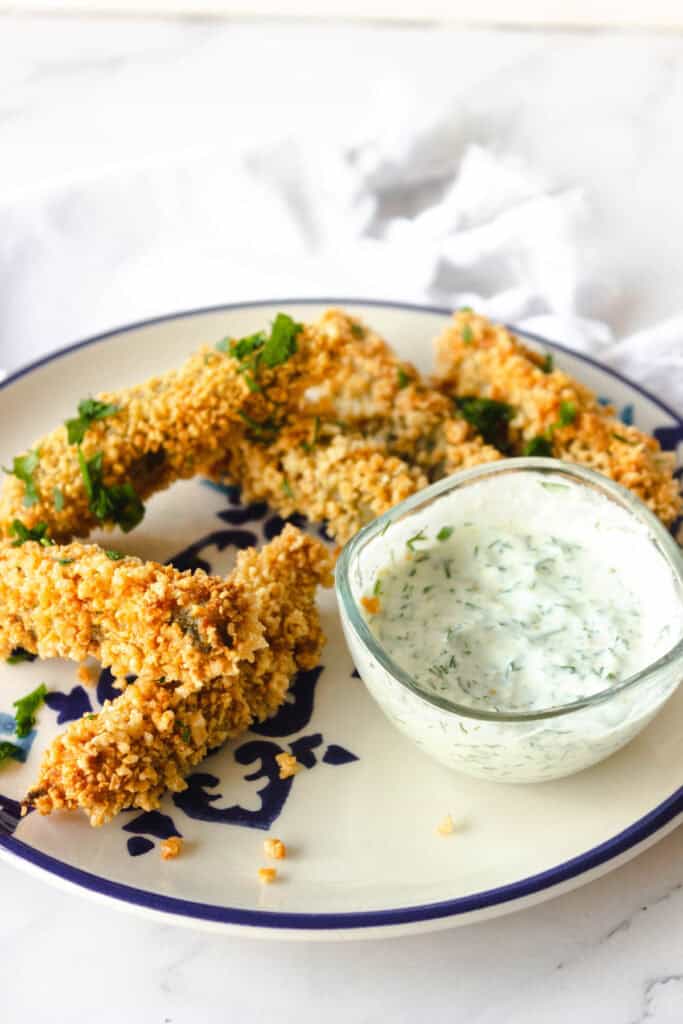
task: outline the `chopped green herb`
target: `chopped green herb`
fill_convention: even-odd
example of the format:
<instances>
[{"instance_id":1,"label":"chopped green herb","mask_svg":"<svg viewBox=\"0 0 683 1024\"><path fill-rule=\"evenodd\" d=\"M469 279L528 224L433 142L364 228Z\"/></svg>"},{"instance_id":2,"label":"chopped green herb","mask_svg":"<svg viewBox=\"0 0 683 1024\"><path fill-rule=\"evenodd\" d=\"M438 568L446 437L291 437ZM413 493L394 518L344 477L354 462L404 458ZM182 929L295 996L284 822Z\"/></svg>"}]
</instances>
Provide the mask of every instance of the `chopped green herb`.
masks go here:
<instances>
[{"instance_id":1,"label":"chopped green herb","mask_svg":"<svg viewBox=\"0 0 683 1024\"><path fill-rule=\"evenodd\" d=\"M364 326L356 322L350 321L350 329L352 334L354 338L361 339L366 336L366 330Z\"/></svg>"},{"instance_id":2,"label":"chopped green herb","mask_svg":"<svg viewBox=\"0 0 683 1024\"><path fill-rule=\"evenodd\" d=\"M122 559L126 557L124 553L111 549L105 549L105 554L107 558L113 561L117 561Z\"/></svg>"},{"instance_id":3,"label":"chopped green herb","mask_svg":"<svg viewBox=\"0 0 683 1024\"><path fill-rule=\"evenodd\" d=\"M462 328L462 339L465 344L471 344L474 339L473 331L469 323L465 323Z\"/></svg>"},{"instance_id":4,"label":"chopped green herb","mask_svg":"<svg viewBox=\"0 0 683 1024\"><path fill-rule=\"evenodd\" d=\"M286 362L297 350L297 336L304 327L285 314L278 313L272 325L271 332L262 349L261 358L267 367L273 368Z\"/></svg>"},{"instance_id":5,"label":"chopped green herb","mask_svg":"<svg viewBox=\"0 0 683 1024\"><path fill-rule=\"evenodd\" d=\"M264 332L260 331L232 343L228 343L231 354L240 361L257 350L262 347L266 340L266 336Z\"/></svg>"},{"instance_id":6,"label":"chopped green herb","mask_svg":"<svg viewBox=\"0 0 683 1024\"><path fill-rule=\"evenodd\" d=\"M373 594L378 597L382 592L381 579L378 577L375 582L373 589Z\"/></svg>"},{"instance_id":7,"label":"chopped green herb","mask_svg":"<svg viewBox=\"0 0 683 1024\"><path fill-rule=\"evenodd\" d=\"M58 564L64 566L74 563L74 559L67 558L63 558L58 560Z\"/></svg>"},{"instance_id":8,"label":"chopped green herb","mask_svg":"<svg viewBox=\"0 0 683 1024\"><path fill-rule=\"evenodd\" d=\"M190 744L191 740L191 733L189 728L187 725L183 725L181 731L181 736L183 740L186 744Z\"/></svg>"},{"instance_id":9,"label":"chopped green herb","mask_svg":"<svg viewBox=\"0 0 683 1024\"><path fill-rule=\"evenodd\" d=\"M473 313L473 308L470 306L463 306L459 308L460 313L461 312Z\"/></svg>"},{"instance_id":10,"label":"chopped green herb","mask_svg":"<svg viewBox=\"0 0 683 1024\"><path fill-rule=\"evenodd\" d=\"M473 396L456 398L456 404L465 419L476 428L486 443L493 445L503 452L509 446L508 425L514 414L514 408L506 403L491 399Z\"/></svg>"},{"instance_id":11,"label":"chopped green herb","mask_svg":"<svg viewBox=\"0 0 683 1024\"><path fill-rule=\"evenodd\" d=\"M384 536L389 528L392 524L393 520L387 520L379 535L380 536Z\"/></svg>"},{"instance_id":12,"label":"chopped green herb","mask_svg":"<svg viewBox=\"0 0 683 1024\"><path fill-rule=\"evenodd\" d=\"M285 494L288 498L293 499L294 495L290 483L286 477L282 480L282 489Z\"/></svg>"},{"instance_id":13,"label":"chopped green herb","mask_svg":"<svg viewBox=\"0 0 683 1024\"><path fill-rule=\"evenodd\" d=\"M89 500L89 509L100 522L110 521L119 525L124 532L128 532L138 525L144 515L144 505L130 482L108 486L103 483L103 452L98 452L87 460L79 446L78 457L85 490Z\"/></svg>"},{"instance_id":14,"label":"chopped green herb","mask_svg":"<svg viewBox=\"0 0 683 1024\"><path fill-rule=\"evenodd\" d=\"M37 659L37 655L28 651L22 647L17 647L12 650L10 655L6 660L8 664L17 664L23 662L31 662Z\"/></svg>"},{"instance_id":15,"label":"chopped green herb","mask_svg":"<svg viewBox=\"0 0 683 1024\"><path fill-rule=\"evenodd\" d=\"M43 546L49 546L54 544L47 534L48 528L48 524L44 522L37 523L35 527L31 528L26 527L23 523L16 519L12 523L9 529L9 534L17 538L12 543L12 547L17 547L29 541L34 541L39 543Z\"/></svg>"},{"instance_id":16,"label":"chopped green herb","mask_svg":"<svg viewBox=\"0 0 683 1024\"><path fill-rule=\"evenodd\" d=\"M543 372L547 374L553 372L554 368L554 356L548 352L545 356L544 360L540 367Z\"/></svg>"},{"instance_id":17,"label":"chopped green herb","mask_svg":"<svg viewBox=\"0 0 683 1024\"><path fill-rule=\"evenodd\" d=\"M575 403L570 401L563 401L560 403L558 424L560 426L566 426L572 424L575 420L577 413L577 409Z\"/></svg>"},{"instance_id":18,"label":"chopped green herb","mask_svg":"<svg viewBox=\"0 0 683 1024\"><path fill-rule=\"evenodd\" d=\"M443 526L437 534L437 541L443 542L449 539L452 535L454 531L454 527L450 526Z\"/></svg>"},{"instance_id":19,"label":"chopped green herb","mask_svg":"<svg viewBox=\"0 0 683 1024\"><path fill-rule=\"evenodd\" d=\"M87 720L93 720L97 717L95 713L89 713L84 716Z\"/></svg>"},{"instance_id":20,"label":"chopped green herb","mask_svg":"<svg viewBox=\"0 0 683 1024\"><path fill-rule=\"evenodd\" d=\"M24 697L12 703L16 710L15 717L15 730L16 734L19 738L23 738L27 736L35 724L35 714L38 709L43 703L48 692L45 684L41 684L34 690Z\"/></svg>"},{"instance_id":21,"label":"chopped green herb","mask_svg":"<svg viewBox=\"0 0 683 1024\"><path fill-rule=\"evenodd\" d=\"M61 512L64 506L64 498L63 493L59 487L55 486L53 489L53 502L56 512Z\"/></svg>"},{"instance_id":22,"label":"chopped green herb","mask_svg":"<svg viewBox=\"0 0 683 1024\"><path fill-rule=\"evenodd\" d=\"M95 422L116 414L120 411L120 406L100 401L96 399L89 398L78 402L78 416L65 421L68 443L72 445L81 443L89 427Z\"/></svg>"},{"instance_id":23,"label":"chopped green herb","mask_svg":"<svg viewBox=\"0 0 683 1024\"><path fill-rule=\"evenodd\" d=\"M2 468L5 473L15 476L25 484L25 490L23 503L25 507L31 507L39 501L39 497L34 480L34 474L39 464L40 453L38 449L30 451L24 455L14 457L12 469Z\"/></svg>"},{"instance_id":24,"label":"chopped green herb","mask_svg":"<svg viewBox=\"0 0 683 1024\"><path fill-rule=\"evenodd\" d=\"M407 374L403 368L399 366L397 372L399 390L404 388L411 383L411 377Z\"/></svg>"},{"instance_id":25,"label":"chopped green herb","mask_svg":"<svg viewBox=\"0 0 683 1024\"><path fill-rule=\"evenodd\" d=\"M545 437L539 436L528 441L523 448L523 455L527 456L544 457L552 457L553 453L552 442Z\"/></svg>"},{"instance_id":26,"label":"chopped green herb","mask_svg":"<svg viewBox=\"0 0 683 1024\"><path fill-rule=\"evenodd\" d=\"M20 760L23 754L22 749L9 741L0 741L0 764L9 759Z\"/></svg>"},{"instance_id":27,"label":"chopped green herb","mask_svg":"<svg viewBox=\"0 0 683 1024\"><path fill-rule=\"evenodd\" d=\"M406 541L406 546L412 551L416 550L415 549L414 545L419 542L425 542L427 539L424 534L424 530L421 530L420 532L412 537Z\"/></svg>"}]
</instances>

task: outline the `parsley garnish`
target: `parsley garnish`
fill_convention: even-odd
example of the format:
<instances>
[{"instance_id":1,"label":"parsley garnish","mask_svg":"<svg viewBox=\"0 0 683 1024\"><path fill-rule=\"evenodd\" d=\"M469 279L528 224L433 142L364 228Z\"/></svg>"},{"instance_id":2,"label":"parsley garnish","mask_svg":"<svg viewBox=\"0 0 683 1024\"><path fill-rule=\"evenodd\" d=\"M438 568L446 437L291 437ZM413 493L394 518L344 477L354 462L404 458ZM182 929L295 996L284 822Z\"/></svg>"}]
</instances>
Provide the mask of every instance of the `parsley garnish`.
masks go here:
<instances>
[{"instance_id":1,"label":"parsley garnish","mask_svg":"<svg viewBox=\"0 0 683 1024\"><path fill-rule=\"evenodd\" d=\"M182 725L181 736L183 740L186 744L190 744L191 740L191 733L189 727L186 725Z\"/></svg>"},{"instance_id":2,"label":"parsley garnish","mask_svg":"<svg viewBox=\"0 0 683 1024\"><path fill-rule=\"evenodd\" d=\"M443 542L449 539L454 532L454 528L451 526L443 526L439 531L437 535L437 541Z\"/></svg>"},{"instance_id":3,"label":"parsley garnish","mask_svg":"<svg viewBox=\"0 0 683 1024\"><path fill-rule=\"evenodd\" d=\"M514 413L513 407L506 403L491 399L472 396L456 398L456 404L463 416L481 435L485 442L494 446L504 452L508 446L508 424L513 417Z\"/></svg>"},{"instance_id":4,"label":"parsley garnish","mask_svg":"<svg viewBox=\"0 0 683 1024\"><path fill-rule=\"evenodd\" d=\"M48 526L47 522L40 522L33 528L27 528L20 520L14 519L9 529L9 533L17 539L12 542L12 547L17 547L29 541L34 541L39 543L43 546L49 546L54 544L47 534Z\"/></svg>"},{"instance_id":5,"label":"parsley garnish","mask_svg":"<svg viewBox=\"0 0 683 1024\"><path fill-rule=\"evenodd\" d=\"M361 339L366 336L366 330L364 326L356 322L350 321L350 329L352 334L354 338Z\"/></svg>"},{"instance_id":6,"label":"parsley garnish","mask_svg":"<svg viewBox=\"0 0 683 1024\"><path fill-rule=\"evenodd\" d=\"M294 495L290 484L287 478L285 477L282 482L282 489L285 495L291 499L293 499Z\"/></svg>"},{"instance_id":7,"label":"parsley garnish","mask_svg":"<svg viewBox=\"0 0 683 1024\"><path fill-rule=\"evenodd\" d=\"M577 411L575 403L570 401L562 401L560 404L559 411L558 426L566 426L572 424L575 420L577 413Z\"/></svg>"},{"instance_id":8,"label":"parsley garnish","mask_svg":"<svg viewBox=\"0 0 683 1024\"><path fill-rule=\"evenodd\" d=\"M473 313L473 308L469 306L461 306L459 310L461 312Z\"/></svg>"},{"instance_id":9,"label":"parsley garnish","mask_svg":"<svg viewBox=\"0 0 683 1024\"><path fill-rule=\"evenodd\" d=\"M87 460L79 446L78 457L85 490L89 500L89 509L100 522L109 520L119 525L124 532L130 532L144 517L144 506L130 481L119 485L106 486L102 481L103 465L103 452L98 452Z\"/></svg>"},{"instance_id":10,"label":"parsley garnish","mask_svg":"<svg viewBox=\"0 0 683 1024\"><path fill-rule=\"evenodd\" d=\"M2 763L10 758L17 760L21 760L23 752L21 748L8 741L0 741L0 763Z\"/></svg>"},{"instance_id":11,"label":"parsley garnish","mask_svg":"<svg viewBox=\"0 0 683 1024\"><path fill-rule=\"evenodd\" d=\"M25 491L23 503L25 507L31 507L39 501L39 497L33 477L40 460L40 453L37 449L30 451L24 455L14 457L12 469L2 468L5 473L15 476L25 484Z\"/></svg>"},{"instance_id":12,"label":"parsley garnish","mask_svg":"<svg viewBox=\"0 0 683 1024\"><path fill-rule=\"evenodd\" d=\"M40 684L36 689L24 697L14 702L13 705L17 710L15 716L15 730L16 734L19 738L23 738L27 736L35 723L35 714L38 709L43 703L48 691L44 684Z\"/></svg>"},{"instance_id":13,"label":"parsley garnish","mask_svg":"<svg viewBox=\"0 0 683 1024\"><path fill-rule=\"evenodd\" d=\"M297 350L297 336L304 327L285 314L278 313L272 326L270 335L264 345L260 356L267 367L273 368L286 362Z\"/></svg>"},{"instance_id":14,"label":"parsley garnish","mask_svg":"<svg viewBox=\"0 0 683 1024\"><path fill-rule=\"evenodd\" d=\"M380 578L378 577L375 582L373 589L373 595L377 596L381 595L382 591L382 587Z\"/></svg>"},{"instance_id":15,"label":"parsley garnish","mask_svg":"<svg viewBox=\"0 0 683 1024\"><path fill-rule=\"evenodd\" d=\"M406 546L412 551L416 550L414 546L416 542L423 542L427 540L424 534L424 530L421 530L420 532L412 537L406 542Z\"/></svg>"},{"instance_id":16,"label":"parsley garnish","mask_svg":"<svg viewBox=\"0 0 683 1024\"><path fill-rule=\"evenodd\" d=\"M465 323L462 328L462 339L465 344L471 344L474 339L473 331L469 323Z\"/></svg>"},{"instance_id":17,"label":"parsley garnish","mask_svg":"<svg viewBox=\"0 0 683 1024\"><path fill-rule=\"evenodd\" d=\"M110 403L106 403L96 399L90 398L78 402L78 416L64 421L67 429L68 444L80 444L92 423L103 419L119 412L121 407Z\"/></svg>"},{"instance_id":18,"label":"parsley garnish","mask_svg":"<svg viewBox=\"0 0 683 1024\"><path fill-rule=\"evenodd\" d=\"M55 486L53 489L53 499L54 507L57 512L61 512L64 506L64 498L63 493L59 487Z\"/></svg>"},{"instance_id":19,"label":"parsley garnish","mask_svg":"<svg viewBox=\"0 0 683 1024\"><path fill-rule=\"evenodd\" d=\"M411 381L410 377L403 368L399 366L397 372L398 381L398 385L399 389L405 388Z\"/></svg>"},{"instance_id":20,"label":"parsley garnish","mask_svg":"<svg viewBox=\"0 0 683 1024\"><path fill-rule=\"evenodd\" d=\"M544 360L540 367L542 371L547 374L553 372L554 366L554 357L551 353L547 353L544 358Z\"/></svg>"},{"instance_id":21,"label":"parsley garnish","mask_svg":"<svg viewBox=\"0 0 683 1024\"><path fill-rule=\"evenodd\" d=\"M523 448L523 455L527 456L542 457L552 457L553 453L552 442L545 437L539 436L528 441Z\"/></svg>"},{"instance_id":22,"label":"parsley garnish","mask_svg":"<svg viewBox=\"0 0 683 1024\"><path fill-rule=\"evenodd\" d=\"M58 560L58 564L65 566L73 563L75 559L64 558Z\"/></svg>"},{"instance_id":23,"label":"parsley garnish","mask_svg":"<svg viewBox=\"0 0 683 1024\"><path fill-rule=\"evenodd\" d=\"M31 662L37 659L37 655L28 651L22 647L17 647L12 650L10 655L6 660L8 664L17 664L23 662Z\"/></svg>"},{"instance_id":24,"label":"parsley garnish","mask_svg":"<svg viewBox=\"0 0 683 1024\"><path fill-rule=\"evenodd\" d=\"M123 553L112 549L105 549L105 554L107 558L111 560L116 561L120 560L126 557Z\"/></svg>"}]
</instances>

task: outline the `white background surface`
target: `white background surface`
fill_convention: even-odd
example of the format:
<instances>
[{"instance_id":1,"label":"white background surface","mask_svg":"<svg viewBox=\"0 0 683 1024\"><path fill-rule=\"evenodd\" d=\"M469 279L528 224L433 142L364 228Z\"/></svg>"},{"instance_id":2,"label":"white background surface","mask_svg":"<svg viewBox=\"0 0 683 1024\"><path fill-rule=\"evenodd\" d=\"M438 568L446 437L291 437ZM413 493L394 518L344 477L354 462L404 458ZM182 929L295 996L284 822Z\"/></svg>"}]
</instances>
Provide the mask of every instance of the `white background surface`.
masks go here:
<instances>
[{"instance_id":1,"label":"white background surface","mask_svg":"<svg viewBox=\"0 0 683 1024\"><path fill-rule=\"evenodd\" d=\"M556 338L606 353L675 400L677 367L683 377L680 282L683 259L683 132L683 37L675 35L509 32L118 20L112 22L0 18L0 365L10 368L78 338L144 316L207 303L286 294L339 293L448 302L465 293L484 298L494 313L546 324ZM574 894L507 919L421 938L356 946L263 945L161 927L69 897L0 866L0 985L5 1016L33 1021L252 1021L413 1021L430 1015L435 1021L669 1023L683 1021L683 841L680 830L628 866ZM453 181L460 190L453 205L441 201ZM621 340L659 324L635 345ZM415 215L436 209L437 228Z\"/></svg>"}]
</instances>

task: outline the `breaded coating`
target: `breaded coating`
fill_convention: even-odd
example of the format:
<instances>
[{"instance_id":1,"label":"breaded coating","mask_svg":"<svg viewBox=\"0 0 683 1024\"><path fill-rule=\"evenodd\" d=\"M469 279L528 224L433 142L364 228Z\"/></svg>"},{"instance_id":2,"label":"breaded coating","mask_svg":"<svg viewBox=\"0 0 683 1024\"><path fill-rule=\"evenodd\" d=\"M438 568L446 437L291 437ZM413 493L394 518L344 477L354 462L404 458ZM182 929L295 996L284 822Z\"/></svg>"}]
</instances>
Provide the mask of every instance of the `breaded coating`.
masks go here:
<instances>
[{"instance_id":1,"label":"breaded coating","mask_svg":"<svg viewBox=\"0 0 683 1024\"><path fill-rule=\"evenodd\" d=\"M544 357L526 347L507 329L467 310L455 314L453 322L437 340L437 384L445 393L453 397L477 396L505 402L514 407L509 426L510 453L517 455L525 454L529 444L541 438L554 457L588 466L621 484L641 498L666 525L673 523L683 510L683 504L678 483L674 477L675 459L673 453L663 452L655 439L633 427L624 425L614 417L612 408L601 406L593 393L566 374L547 365Z\"/></svg>"},{"instance_id":2,"label":"breaded coating","mask_svg":"<svg viewBox=\"0 0 683 1024\"><path fill-rule=\"evenodd\" d=\"M245 501L264 500L286 517L298 511L316 522L325 522L328 534L343 544L364 525L425 486L429 482L421 470L387 453L387 445L342 432L338 426L313 418L300 417L295 425L283 431L275 444L265 446L243 436L210 472L214 480L239 483Z\"/></svg>"},{"instance_id":3,"label":"breaded coating","mask_svg":"<svg viewBox=\"0 0 683 1024\"><path fill-rule=\"evenodd\" d=\"M243 578L225 580L129 557L112 559L98 546L80 544L43 546L32 541L16 546L0 542L0 658L6 658L17 646L43 657L63 657L79 662L91 655L121 680L128 674L182 681L182 692L191 692L218 677L227 679L238 674L245 659L253 658L265 642L254 589Z\"/></svg>"},{"instance_id":4,"label":"breaded coating","mask_svg":"<svg viewBox=\"0 0 683 1024\"><path fill-rule=\"evenodd\" d=\"M52 540L67 542L75 536L85 537L96 526L110 527L117 522L128 530L142 517L140 502L177 480L189 478L204 471L232 445L236 432L248 422L261 438L270 438L287 406L296 403L305 389L322 378L329 366L328 341L315 325L294 325L297 331L292 350L275 351L269 363L262 359L254 370L254 358L264 347L249 348L259 336L244 340L248 355L241 355L240 343L226 341L227 352L204 347L188 359L182 367L135 387L98 394L97 401L116 410L88 423L80 443L69 443L67 427L63 424L31 446L37 462L31 473L33 494L27 493L26 481L12 474L6 476L0 499L0 535L9 535L14 519L31 529L44 522ZM84 464L91 463L91 492L84 477Z\"/></svg>"},{"instance_id":5,"label":"breaded coating","mask_svg":"<svg viewBox=\"0 0 683 1024\"><path fill-rule=\"evenodd\" d=\"M176 681L183 670L182 662L164 681L141 677L113 701L107 701L100 712L73 723L54 740L44 756L38 780L24 802L46 815L57 809L84 809L93 825L103 824L124 808L156 809L166 789L176 793L186 788L185 777L211 750L277 711L297 670L315 666L324 642L315 602L316 585L331 585L331 558L322 543L289 526L260 552L249 550L240 554L237 566L225 583L255 594L260 631L267 645L256 650L255 659L242 662L236 675L218 677L188 695Z\"/></svg>"},{"instance_id":6,"label":"breaded coating","mask_svg":"<svg viewBox=\"0 0 683 1024\"><path fill-rule=\"evenodd\" d=\"M327 417L334 416L351 432L360 433L369 440L385 444L388 452L419 468L432 481L463 468L500 459L501 455L493 446L487 445L468 422L462 418L446 396L426 383L413 365L398 358L387 343L366 325L342 311L330 309L317 322L318 332L334 354L331 369L317 390L320 411Z\"/></svg>"}]
</instances>

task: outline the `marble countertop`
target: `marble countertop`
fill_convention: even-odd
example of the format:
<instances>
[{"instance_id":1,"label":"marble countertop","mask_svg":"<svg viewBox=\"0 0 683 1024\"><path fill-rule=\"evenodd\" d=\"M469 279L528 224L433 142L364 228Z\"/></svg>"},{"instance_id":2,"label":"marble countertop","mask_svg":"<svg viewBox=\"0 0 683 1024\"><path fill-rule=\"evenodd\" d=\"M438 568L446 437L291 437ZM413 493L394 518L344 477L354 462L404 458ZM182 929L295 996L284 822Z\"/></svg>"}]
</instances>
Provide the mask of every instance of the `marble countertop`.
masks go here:
<instances>
[{"instance_id":1,"label":"marble countertop","mask_svg":"<svg viewBox=\"0 0 683 1024\"><path fill-rule=\"evenodd\" d=\"M454 150L469 142L520 157L546 177L550 194L579 186L586 198L585 227L570 258L578 264L570 306L587 321L601 321L615 339L680 314L679 274L683 265L683 208L678 195L683 173L683 36L423 30L221 23L212 21L0 18L0 366L10 370L62 345L121 323L181 308L276 294L377 293L369 264L339 273L296 194L306 170L294 162L286 188L310 250L284 248L265 222L281 213L263 188L249 197L261 215L239 261L230 247L230 206L223 221L194 184L199 163L209 177L219 158L268 179L268 152L290 154L289 141L309 136L323 154L384 132L384 156L401 147L401 121L409 116L428 124L447 92ZM413 1020L496 1022L599 1021L603 1024L670 1023L683 1021L683 836L680 829L627 865L582 889L524 912L480 925L401 940L355 944L264 944L163 926L63 893L0 864L3 1009L6 1015L32 1021L174 1022L272 1020L279 1022ZM389 178L377 189L379 207L405 213L419 200L409 181ZM179 202L190 204L192 217L166 224L164 202ZM392 295L420 299L426 292L400 283ZM209 187L230 193L232 177L219 174ZM174 169L174 192L166 194L169 167Z\"/></svg>"}]
</instances>

